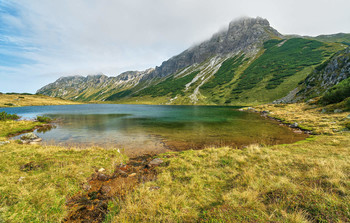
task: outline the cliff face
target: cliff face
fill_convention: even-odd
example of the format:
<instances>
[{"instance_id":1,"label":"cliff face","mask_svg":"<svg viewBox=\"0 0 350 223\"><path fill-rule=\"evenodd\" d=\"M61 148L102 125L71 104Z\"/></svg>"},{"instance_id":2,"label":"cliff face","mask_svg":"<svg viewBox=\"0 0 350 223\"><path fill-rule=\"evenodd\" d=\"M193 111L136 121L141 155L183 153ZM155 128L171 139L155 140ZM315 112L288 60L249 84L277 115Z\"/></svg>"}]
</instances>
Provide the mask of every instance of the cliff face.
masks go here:
<instances>
[{"instance_id":1,"label":"cliff face","mask_svg":"<svg viewBox=\"0 0 350 223\"><path fill-rule=\"evenodd\" d=\"M162 65L155 68L155 71L143 77L142 79L149 79L166 76L191 65L195 64L199 64L211 57L216 56L223 56L229 54L235 54L239 52L242 52L249 55L255 54L265 41L272 38L282 38L282 35L270 26L269 21L265 19L259 18L244 18L231 22L227 30L214 34L211 39L191 48L186 50L182 53L162 63Z\"/></svg>"},{"instance_id":2,"label":"cliff face","mask_svg":"<svg viewBox=\"0 0 350 223\"><path fill-rule=\"evenodd\" d=\"M231 22L226 30L216 33L208 40L188 49L164 62L158 67L144 71L128 71L116 77L108 77L104 75L99 75L83 77L79 76L64 77L38 90L36 93L73 100L90 101L118 101L122 103L184 104L221 104L242 105L275 102L289 102L320 94L348 76L348 51L340 52L332 57L336 52L345 49L345 44L337 42L346 39L347 35L329 35L325 37L314 37L284 36L270 26L268 20L259 18L244 18ZM316 40L326 38L322 41Z\"/></svg>"},{"instance_id":3,"label":"cliff face","mask_svg":"<svg viewBox=\"0 0 350 223\"><path fill-rule=\"evenodd\" d=\"M144 75L149 73L153 71L153 69L149 69L141 72L139 71L131 71L125 72L116 77L108 77L102 74L94 75L90 75L86 77L80 76L74 76L62 77L52 83L45 86L37 91L38 94L42 94L54 97L59 97L72 100L81 100L85 101L92 100L102 100L110 95L115 93L126 88L130 88L138 84L140 80Z\"/></svg>"},{"instance_id":4,"label":"cliff face","mask_svg":"<svg viewBox=\"0 0 350 223\"><path fill-rule=\"evenodd\" d=\"M299 87L299 89L295 91L295 96L291 97L284 102L294 102L309 99L314 97L321 96L328 90L342 81L350 77L350 46L344 50L338 52L334 56L317 67L315 69L305 80Z\"/></svg>"}]
</instances>

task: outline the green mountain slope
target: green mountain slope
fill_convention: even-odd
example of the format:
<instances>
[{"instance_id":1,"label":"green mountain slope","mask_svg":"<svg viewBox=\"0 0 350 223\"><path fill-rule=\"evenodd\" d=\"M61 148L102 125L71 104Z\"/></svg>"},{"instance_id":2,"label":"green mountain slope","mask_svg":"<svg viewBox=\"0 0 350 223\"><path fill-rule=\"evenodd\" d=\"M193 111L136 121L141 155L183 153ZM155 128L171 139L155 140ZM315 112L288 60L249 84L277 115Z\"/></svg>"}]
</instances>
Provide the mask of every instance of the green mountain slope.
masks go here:
<instances>
[{"instance_id":1,"label":"green mountain slope","mask_svg":"<svg viewBox=\"0 0 350 223\"><path fill-rule=\"evenodd\" d=\"M57 81L40 89L37 93L74 100L89 101L109 101L115 103L175 104L215 104L238 105L251 105L275 101L282 98L300 87L304 80L313 75L316 70L323 66L327 66L333 55L345 48L350 35L346 34L325 35L316 37L295 38L285 37L272 28L267 20L259 18L245 18L231 23L227 29L216 34L209 40L189 49L165 62L159 67L140 72L128 72L116 77L107 77L103 75L98 77L71 77L61 78Z\"/></svg>"},{"instance_id":2,"label":"green mountain slope","mask_svg":"<svg viewBox=\"0 0 350 223\"><path fill-rule=\"evenodd\" d=\"M324 62L315 68L311 74L299 85L297 89L291 97L285 99L285 102L293 102L307 100L317 97L321 97L320 102L325 105L330 104L341 102L350 96L350 47L340 51L335 54L329 59Z\"/></svg>"},{"instance_id":3,"label":"green mountain slope","mask_svg":"<svg viewBox=\"0 0 350 223\"><path fill-rule=\"evenodd\" d=\"M312 71L318 65L327 60L337 51L344 47L339 44L334 45L313 40L298 38L292 38L294 39L282 40L273 39L265 42L264 47L259 53L252 57L240 54L227 58L222 58L218 59L214 58L199 65L193 67L187 72L183 73L181 77L172 76L156 85L147 88L135 94L130 94L129 98L120 102L139 103L148 103L152 100L151 98L157 97L157 103L172 104L227 104L238 105L253 104L271 102L286 95L292 90L297 87L299 82L304 80ZM175 81L183 84L181 88L176 88ZM213 63L213 59L217 62L213 67L217 66L217 68L208 68ZM186 82L190 83L186 88Z\"/></svg>"}]
</instances>

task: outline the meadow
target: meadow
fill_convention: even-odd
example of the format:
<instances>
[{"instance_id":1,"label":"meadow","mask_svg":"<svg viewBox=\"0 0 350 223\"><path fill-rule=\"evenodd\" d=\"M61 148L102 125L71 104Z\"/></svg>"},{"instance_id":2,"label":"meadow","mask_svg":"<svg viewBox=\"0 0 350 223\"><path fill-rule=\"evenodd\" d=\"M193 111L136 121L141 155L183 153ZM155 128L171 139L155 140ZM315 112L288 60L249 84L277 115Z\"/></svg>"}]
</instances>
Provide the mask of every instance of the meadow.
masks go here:
<instances>
[{"instance_id":1,"label":"meadow","mask_svg":"<svg viewBox=\"0 0 350 223\"><path fill-rule=\"evenodd\" d=\"M304 128L311 130L316 134L296 143L271 146L254 144L241 149L227 147L164 153L156 155L163 160L165 165L156 167L157 179L139 183L122 198L118 197L109 201L105 222L350 222L350 133L346 129L350 112L336 113L321 113L322 108L304 104L292 104L290 105L264 105L255 107L257 111L268 111L269 115L289 123L298 122ZM5 222L61 222L69 211L65 202L72 196L80 193L89 176L99 169L104 168L107 174L112 173L120 163L127 163L129 158L119 153L118 148L103 149L95 147L83 150L76 148L39 145L22 145L14 141L0 146L0 204L0 219ZM3 138L21 128L30 128L41 123L29 121L25 122L9 120L0 122L1 131Z\"/></svg>"}]
</instances>

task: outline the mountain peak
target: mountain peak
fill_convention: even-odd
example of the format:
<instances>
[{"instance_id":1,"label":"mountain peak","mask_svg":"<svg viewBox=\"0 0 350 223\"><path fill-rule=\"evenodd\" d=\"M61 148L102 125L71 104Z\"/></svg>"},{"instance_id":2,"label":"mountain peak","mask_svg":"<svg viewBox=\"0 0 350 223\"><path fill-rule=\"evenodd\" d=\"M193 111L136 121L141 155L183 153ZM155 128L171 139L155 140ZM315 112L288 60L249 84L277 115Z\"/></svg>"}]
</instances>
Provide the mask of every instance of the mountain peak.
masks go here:
<instances>
[{"instance_id":1,"label":"mountain peak","mask_svg":"<svg viewBox=\"0 0 350 223\"><path fill-rule=\"evenodd\" d=\"M243 17L242 18L232 21L226 30L216 33L208 40L200 44L190 48L162 63L161 67L156 67L155 71L143 77L143 79L152 79L158 77L163 77L176 72L179 70L191 65L201 63L209 58L217 55L222 56L237 54L241 52L247 55L254 54L256 53L257 49L261 48L264 42L273 38L283 38L283 35L270 26L269 20L259 17L255 18Z\"/></svg>"},{"instance_id":2,"label":"mountain peak","mask_svg":"<svg viewBox=\"0 0 350 223\"><path fill-rule=\"evenodd\" d=\"M269 27L270 25L269 21L267 19L260 17L253 18L251 17L243 17L236 19L230 22L229 27L230 30L232 27L244 25L244 26L248 26L259 25Z\"/></svg>"}]
</instances>

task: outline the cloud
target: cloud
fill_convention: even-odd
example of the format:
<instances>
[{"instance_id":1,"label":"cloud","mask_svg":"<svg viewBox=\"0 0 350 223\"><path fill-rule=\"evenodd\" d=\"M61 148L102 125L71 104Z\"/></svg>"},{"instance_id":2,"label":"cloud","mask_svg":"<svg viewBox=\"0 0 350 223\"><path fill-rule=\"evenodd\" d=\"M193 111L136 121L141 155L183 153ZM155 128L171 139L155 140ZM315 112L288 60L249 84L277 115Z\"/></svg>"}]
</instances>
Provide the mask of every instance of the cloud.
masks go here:
<instances>
[{"instance_id":1,"label":"cloud","mask_svg":"<svg viewBox=\"0 0 350 223\"><path fill-rule=\"evenodd\" d=\"M72 74L91 74L101 72L111 75L116 75L127 70L140 70L159 65L163 61L181 52L192 45L208 38L214 33L227 25L232 20L241 16L259 16L269 19L271 25L281 32L314 35L323 33L350 32L350 15L347 11L350 6L349 0L311 0L307 1L297 0L284 1L270 0L265 1L257 0L208 0L204 1L196 0L135 0L131 1L117 0L33 0L29 1L21 0L5 0L0 3L0 91L26 91L33 92L42 86L54 80L60 76Z\"/></svg>"}]
</instances>

